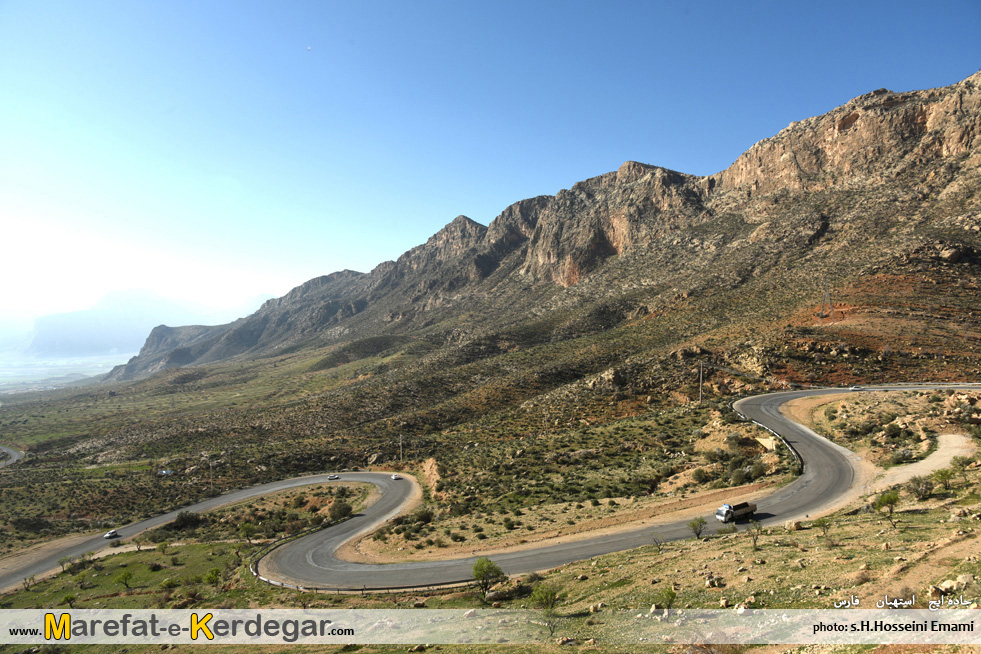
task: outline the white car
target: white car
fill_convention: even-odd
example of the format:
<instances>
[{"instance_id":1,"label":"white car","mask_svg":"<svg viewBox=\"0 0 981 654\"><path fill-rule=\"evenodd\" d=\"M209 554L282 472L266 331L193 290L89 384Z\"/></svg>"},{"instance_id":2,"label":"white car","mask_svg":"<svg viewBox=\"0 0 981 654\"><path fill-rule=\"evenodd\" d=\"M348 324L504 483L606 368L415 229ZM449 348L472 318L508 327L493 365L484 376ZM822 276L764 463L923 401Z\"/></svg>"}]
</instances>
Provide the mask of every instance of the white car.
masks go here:
<instances>
[{"instance_id":1,"label":"white car","mask_svg":"<svg viewBox=\"0 0 981 654\"><path fill-rule=\"evenodd\" d=\"M106 539L111 539L119 537L117 530L109 530L103 537Z\"/></svg>"},{"instance_id":2,"label":"white car","mask_svg":"<svg viewBox=\"0 0 981 654\"><path fill-rule=\"evenodd\" d=\"M858 386L852 386L847 389L850 391L858 391L863 390L862 387Z\"/></svg>"},{"instance_id":3,"label":"white car","mask_svg":"<svg viewBox=\"0 0 981 654\"><path fill-rule=\"evenodd\" d=\"M400 480L401 478L401 476L397 474L392 474L391 477L391 479L396 480Z\"/></svg>"},{"instance_id":4,"label":"white car","mask_svg":"<svg viewBox=\"0 0 981 654\"><path fill-rule=\"evenodd\" d=\"M335 474L332 474L327 477L328 480L338 480L341 478L340 476Z\"/></svg>"}]
</instances>

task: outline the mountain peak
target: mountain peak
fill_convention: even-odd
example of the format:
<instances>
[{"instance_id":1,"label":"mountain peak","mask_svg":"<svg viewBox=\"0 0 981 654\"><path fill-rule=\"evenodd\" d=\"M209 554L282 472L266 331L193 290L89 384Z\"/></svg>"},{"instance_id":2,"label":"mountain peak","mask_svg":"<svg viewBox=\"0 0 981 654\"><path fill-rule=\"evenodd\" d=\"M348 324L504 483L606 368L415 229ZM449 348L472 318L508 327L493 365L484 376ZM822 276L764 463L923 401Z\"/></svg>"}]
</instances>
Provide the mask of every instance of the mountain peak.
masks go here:
<instances>
[{"instance_id":1,"label":"mountain peak","mask_svg":"<svg viewBox=\"0 0 981 654\"><path fill-rule=\"evenodd\" d=\"M211 333L159 331L154 346L117 373L117 378L142 374L164 367L265 352L303 343L325 344L351 338L424 329L439 325L472 325L466 320L513 321L543 314L547 306L571 308L599 297L607 305L635 306L634 316L646 315L677 300L657 289L692 288L699 270L713 275L706 289L733 289L769 273L784 275L805 254L836 252L847 262L908 250L903 234L872 252L855 253L872 232L886 239L892 216L933 216L931 203L956 199L965 217L977 206L973 194L981 167L981 71L956 85L915 92L870 91L820 116L806 118L755 144L723 172L700 178L638 161L626 161L616 170L573 184L572 188L511 204L488 227L460 214L423 243L365 275L348 271L311 280L238 323L211 329ZM164 349L179 349L191 358L175 361ZM605 309L597 312L597 324L607 325ZM963 232L972 238L974 224L965 222Z\"/></svg>"}]
</instances>

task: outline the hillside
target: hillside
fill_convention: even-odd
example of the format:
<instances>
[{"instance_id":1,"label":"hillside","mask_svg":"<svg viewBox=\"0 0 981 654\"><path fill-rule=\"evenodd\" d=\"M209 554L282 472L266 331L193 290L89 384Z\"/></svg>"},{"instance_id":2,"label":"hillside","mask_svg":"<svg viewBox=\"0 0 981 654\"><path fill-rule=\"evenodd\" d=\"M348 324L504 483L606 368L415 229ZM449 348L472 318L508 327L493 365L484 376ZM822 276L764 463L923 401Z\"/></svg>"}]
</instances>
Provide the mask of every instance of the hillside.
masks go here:
<instances>
[{"instance_id":1,"label":"hillside","mask_svg":"<svg viewBox=\"0 0 981 654\"><path fill-rule=\"evenodd\" d=\"M371 337L422 338L437 345L496 338L522 324L538 342L554 342L599 332L635 319L695 310L705 318L683 331L689 336L760 311L782 315L822 300L825 283L839 291L884 270L889 275L926 262L975 263L981 228L977 198L981 125L981 73L951 87L897 94L883 89L868 93L824 115L793 123L774 137L761 140L721 173L701 178L630 161L616 171L574 184L571 189L514 203L486 227L461 215L419 246L365 274L345 271L313 279L236 323L205 329L159 327L151 333L139 356L110 374L112 380L134 379L170 367L280 354L300 348L322 347ZM794 293L762 309L744 295L781 295L792 285Z\"/></svg>"},{"instance_id":2,"label":"hillside","mask_svg":"<svg viewBox=\"0 0 981 654\"><path fill-rule=\"evenodd\" d=\"M786 457L769 457L747 431L738 451L723 456L698 444L732 436L736 419L728 407L737 394L795 385L976 380L981 371L979 151L979 74L948 88L908 93L871 92L823 116L803 121L756 145L721 174L697 178L634 162L561 192L513 204L486 228L461 216L420 246L366 274L347 270L311 280L244 319L218 327L157 327L136 359L114 371L106 386L4 397L0 425L3 441L32 455L0 479L9 517L0 548L14 548L55 533L125 522L230 488L309 473L363 467L426 471L439 520L482 511L561 511L559 504L605 498L663 499L673 494L783 480L791 469Z\"/></svg>"}]
</instances>

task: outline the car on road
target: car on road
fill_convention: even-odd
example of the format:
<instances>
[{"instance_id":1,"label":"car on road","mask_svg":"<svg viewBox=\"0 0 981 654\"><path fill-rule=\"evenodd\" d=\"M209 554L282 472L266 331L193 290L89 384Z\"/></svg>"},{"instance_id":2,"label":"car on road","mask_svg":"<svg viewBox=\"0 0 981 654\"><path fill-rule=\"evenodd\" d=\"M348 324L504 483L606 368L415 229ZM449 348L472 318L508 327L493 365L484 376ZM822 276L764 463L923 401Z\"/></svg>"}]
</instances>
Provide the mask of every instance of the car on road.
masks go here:
<instances>
[{"instance_id":1,"label":"car on road","mask_svg":"<svg viewBox=\"0 0 981 654\"><path fill-rule=\"evenodd\" d=\"M102 537L106 539L111 539L119 537L117 530L110 530Z\"/></svg>"},{"instance_id":2,"label":"car on road","mask_svg":"<svg viewBox=\"0 0 981 654\"><path fill-rule=\"evenodd\" d=\"M390 479L397 480L401 479L401 476L397 474L392 474Z\"/></svg>"},{"instance_id":3,"label":"car on road","mask_svg":"<svg viewBox=\"0 0 981 654\"><path fill-rule=\"evenodd\" d=\"M335 474L332 474L327 477L328 480L338 480L341 478L340 476Z\"/></svg>"},{"instance_id":4,"label":"car on road","mask_svg":"<svg viewBox=\"0 0 981 654\"><path fill-rule=\"evenodd\" d=\"M847 389L850 391L858 391L863 390L862 387L858 386L852 386Z\"/></svg>"}]
</instances>

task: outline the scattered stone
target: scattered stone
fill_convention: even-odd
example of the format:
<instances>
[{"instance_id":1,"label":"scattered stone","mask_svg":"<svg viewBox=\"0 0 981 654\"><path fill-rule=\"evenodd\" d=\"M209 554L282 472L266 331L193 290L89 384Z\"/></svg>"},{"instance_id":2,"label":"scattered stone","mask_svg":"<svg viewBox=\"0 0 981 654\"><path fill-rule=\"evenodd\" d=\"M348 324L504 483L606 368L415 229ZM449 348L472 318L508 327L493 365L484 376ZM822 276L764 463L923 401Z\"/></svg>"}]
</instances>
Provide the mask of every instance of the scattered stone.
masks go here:
<instances>
[{"instance_id":1,"label":"scattered stone","mask_svg":"<svg viewBox=\"0 0 981 654\"><path fill-rule=\"evenodd\" d=\"M485 596L485 601L492 602L498 602L507 599L507 593L500 591L489 591Z\"/></svg>"},{"instance_id":2,"label":"scattered stone","mask_svg":"<svg viewBox=\"0 0 981 654\"><path fill-rule=\"evenodd\" d=\"M557 645L576 645L576 640L572 638L566 637L561 637L556 640Z\"/></svg>"},{"instance_id":3,"label":"scattered stone","mask_svg":"<svg viewBox=\"0 0 981 654\"><path fill-rule=\"evenodd\" d=\"M581 581L583 581L588 580L588 576L584 574L581 574L576 577L576 580Z\"/></svg>"},{"instance_id":4,"label":"scattered stone","mask_svg":"<svg viewBox=\"0 0 981 654\"><path fill-rule=\"evenodd\" d=\"M472 618L477 616L477 610L475 609L470 609L465 613L463 617L466 618Z\"/></svg>"},{"instance_id":5,"label":"scattered stone","mask_svg":"<svg viewBox=\"0 0 981 654\"><path fill-rule=\"evenodd\" d=\"M720 600L720 607L723 608L729 608L730 604L727 598L723 597Z\"/></svg>"},{"instance_id":6,"label":"scattered stone","mask_svg":"<svg viewBox=\"0 0 981 654\"><path fill-rule=\"evenodd\" d=\"M414 602L413 607L416 608L425 608L426 604L424 600L420 600L422 601L418 601Z\"/></svg>"}]
</instances>

